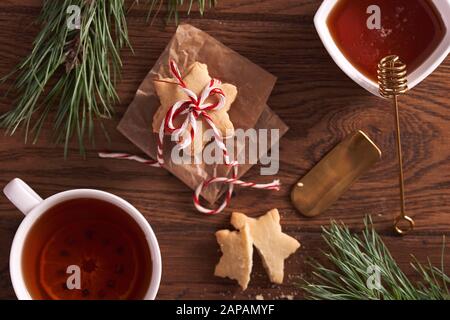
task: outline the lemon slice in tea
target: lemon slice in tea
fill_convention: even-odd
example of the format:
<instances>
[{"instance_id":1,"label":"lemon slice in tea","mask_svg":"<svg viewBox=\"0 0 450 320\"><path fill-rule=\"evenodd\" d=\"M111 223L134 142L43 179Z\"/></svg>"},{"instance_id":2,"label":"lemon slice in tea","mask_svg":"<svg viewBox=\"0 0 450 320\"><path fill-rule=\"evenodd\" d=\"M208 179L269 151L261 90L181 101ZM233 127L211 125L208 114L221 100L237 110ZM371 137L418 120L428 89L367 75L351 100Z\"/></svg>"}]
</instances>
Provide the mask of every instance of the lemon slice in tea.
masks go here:
<instances>
[{"instance_id":1,"label":"lemon slice in tea","mask_svg":"<svg viewBox=\"0 0 450 320\"><path fill-rule=\"evenodd\" d=\"M129 236L119 227L110 222L91 220L87 220L68 225L52 236L43 249L40 260L39 278L42 286L51 299L75 299L79 300L104 299L126 299L130 297L136 286L138 275L138 264L137 253ZM80 287L76 289L76 282L72 276L77 276L67 271L70 266L79 267Z\"/></svg>"}]
</instances>

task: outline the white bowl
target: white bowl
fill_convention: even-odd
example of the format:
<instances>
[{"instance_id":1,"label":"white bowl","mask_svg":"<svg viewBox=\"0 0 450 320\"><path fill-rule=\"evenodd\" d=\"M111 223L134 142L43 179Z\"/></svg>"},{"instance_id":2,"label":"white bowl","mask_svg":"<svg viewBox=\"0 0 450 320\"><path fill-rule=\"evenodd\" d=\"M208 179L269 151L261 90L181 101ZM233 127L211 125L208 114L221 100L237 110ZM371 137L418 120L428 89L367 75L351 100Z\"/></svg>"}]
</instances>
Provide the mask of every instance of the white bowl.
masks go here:
<instances>
[{"instance_id":1,"label":"white bowl","mask_svg":"<svg viewBox=\"0 0 450 320\"><path fill-rule=\"evenodd\" d=\"M338 47L333 39L327 24L327 20L334 7L339 0L324 0L317 12L314 18L315 27L326 49L337 65L352 79L361 86L373 94L379 96L378 88L378 84L372 81L353 66L344 55ZM431 0L434 5L441 16L445 27L445 34L442 40L429 57L415 70L407 76L409 89L413 88L434 71L443 61L450 52L450 18L450 0Z\"/></svg>"}]
</instances>

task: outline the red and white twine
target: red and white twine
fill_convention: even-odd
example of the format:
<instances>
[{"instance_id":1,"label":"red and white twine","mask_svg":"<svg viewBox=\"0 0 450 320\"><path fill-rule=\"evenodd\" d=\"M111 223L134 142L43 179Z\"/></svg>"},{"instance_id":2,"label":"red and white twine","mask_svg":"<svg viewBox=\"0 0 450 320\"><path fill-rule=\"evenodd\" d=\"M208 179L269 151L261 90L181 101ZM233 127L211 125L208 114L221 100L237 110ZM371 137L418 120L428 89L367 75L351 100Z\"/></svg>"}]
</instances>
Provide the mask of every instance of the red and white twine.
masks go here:
<instances>
[{"instance_id":1,"label":"red and white twine","mask_svg":"<svg viewBox=\"0 0 450 320\"><path fill-rule=\"evenodd\" d=\"M124 153L103 152L98 153L98 154L100 158L111 159L117 159L130 160L138 162L152 167L161 167L161 165L156 161L152 159L145 158L135 155Z\"/></svg>"},{"instance_id":2,"label":"red and white twine","mask_svg":"<svg viewBox=\"0 0 450 320\"><path fill-rule=\"evenodd\" d=\"M236 185L258 189L273 190L279 191L280 187L279 179L267 184L258 184L251 182L246 182L237 179L238 175L238 165L237 161L231 161L221 133L209 115L207 111L219 110L225 106L226 98L224 93L220 86L221 82L216 79L212 79L206 86L199 97L187 87L175 62L170 60L170 69L172 74L176 79L179 86L188 97L189 99L176 102L168 111L164 119L161 124L158 136L157 155L157 161L129 154L121 153L99 153L99 157L107 158L133 160L154 167L162 167L164 164L163 152L164 134L170 133L173 141L178 141L176 147L181 150L191 146L197 133L197 128L196 121L200 118L204 120L213 131L215 142L222 151L225 164L232 167L232 177L213 177L202 182L196 189L193 196L193 201L195 206L198 211L206 214L216 214L224 210L231 200L235 184ZM224 200L218 208L214 209L206 208L200 204L200 195L205 187L215 183L224 183L228 184L228 190ZM174 120L180 116L185 116L184 120L180 126L174 126ZM206 100L213 96L218 96L217 102L207 104Z\"/></svg>"}]
</instances>

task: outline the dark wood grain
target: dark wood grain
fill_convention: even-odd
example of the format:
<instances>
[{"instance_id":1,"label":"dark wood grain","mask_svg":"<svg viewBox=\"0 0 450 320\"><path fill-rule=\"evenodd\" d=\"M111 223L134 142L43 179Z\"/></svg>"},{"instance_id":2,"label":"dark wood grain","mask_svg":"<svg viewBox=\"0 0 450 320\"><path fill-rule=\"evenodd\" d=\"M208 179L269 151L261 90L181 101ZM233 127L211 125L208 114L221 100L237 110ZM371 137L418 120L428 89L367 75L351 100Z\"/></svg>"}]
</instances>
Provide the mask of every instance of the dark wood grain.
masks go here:
<instances>
[{"instance_id":1,"label":"dark wood grain","mask_svg":"<svg viewBox=\"0 0 450 320\"><path fill-rule=\"evenodd\" d=\"M268 103L291 128L281 142L281 168L279 176L283 183L282 191L270 194L239 189L229 209L221 215L208 218L195 212L191 203L191 192L174 177L162 170L148 168L132 162L100 160L96 156L96 150L105 148L133 152L139 151L116 131L115 127L134 95L136 89L175 31L175 26L165 26L161 16L152 27L145 23L146 12L138 6L129 13L129 29L135 53L123 50L124 67L123 76L118 88L121 99L115 118L107 124L113 142L110 146L98 133L97 148L91 147L86 160L77 155L75 145L68 160L63 160L61 147L51 144L49 127L45 129L37 145L24 145L22 136L1 136L0 141L0 187L16 176L25 179L43 198L67 189L86 187L105 190L127 199L141 211L152 225L160 242L163 259L163 276L158 298L163 299L255 298L260 293L266 298L279 298L289 295L303 297L295 284L310 273L304 261L308 257L321 259L320 249L325 248L321 236L321 226L329 224L330 219L340 219L356 231L361 230L363 215L372 214L377 228L403 269L413 278L415 274L409 266L410 254L414 254L423 262L427 256L436 264L440 263L442 235L450 235L450 115L448 94L450 63L449 58L428 78L401 100L401 116L403 135L408 213L416 220L417 230L403 239L392 234L392 220L399 210L393 115L390 105L364 91L342 73L327 54L316 33L312 22L314 13L320 4L320 0L220 0L218 6L203 18L197 13L184 21L199 27L280 78ZM254 275L248 290L242 293L233 281L215 278L212 274L219 255L213 232L229 226L229 213L233 210L259 215L276 206L281 211L284 230L301 241L304 247L287 262L287 276L284 286L270 285L257 257ZM323 155L348 134L359 129L368 133L383 151L383 159L367 174L356 182L346 194L325 213L313 219L307 219L299 215L289 202L290 187L320 160ZM31 24L38 14L41 0L10 0L0 2L0 74L4 75L29 52L38 29ZM23 217L4 197L0 195L0 299L15 299L10 281L8 267L9 249L15 232ZM0 99L0 111L5 113L13 104L13 98ZM245 176L250 180L263 181L256 166ZM0 87L2 97L7 87L6 83ZM450 254L444 260L449 266Z\"/></svg>"}]
</instances>

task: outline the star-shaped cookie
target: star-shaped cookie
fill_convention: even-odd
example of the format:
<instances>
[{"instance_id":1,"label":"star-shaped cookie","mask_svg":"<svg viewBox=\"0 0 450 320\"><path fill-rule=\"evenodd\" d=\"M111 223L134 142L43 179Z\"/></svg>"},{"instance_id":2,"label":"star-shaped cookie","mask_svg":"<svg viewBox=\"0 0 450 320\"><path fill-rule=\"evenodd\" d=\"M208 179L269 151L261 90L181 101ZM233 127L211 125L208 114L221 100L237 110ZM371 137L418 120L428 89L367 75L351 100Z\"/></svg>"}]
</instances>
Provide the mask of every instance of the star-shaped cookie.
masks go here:
<instances>
[{"instance_id":1,"label":"star-shaped cookie","mask_svg":"<svg viewBox=\"0 0 450 320\"><path fill-rule=\"evenodd\" d=\"M243 226L240 231L220 230L216 232L216 238L221 250L223 254L218 264L216 265L214 275L221 277L227 277L237 281L244 291L247 288L250 278L252 267L253 246L251 240L248 226Z\"/></svg>"},{"instance_id":2,"label":"star-shaped cookie","mask_svg":"<svg viewBox=\"0 0 450 320\"><path fill-rule=\"evenodd\" d=\"M189 100L188 97L176 83L177 80L170 78L159 79L154 81L154 86L157 94L160 100L161 105L154 115L152 127L154 132L159 132L161 124L171 106L178 101L183 100ZM234 127L229 117L228 112L237 95L237 89L234 85L221 83L220 87L224 92L226 100L225 106L219 110L208 111L208 115L212 118L213 122L225 138L232 136L234 132ZM205 87L211 80L209 74L207 65L195 61L188 69L183 78L184 81L189 89L199 96ZM202 123L202 129L198 131L194 138L192 147L186 149L191 155L202 151L205 144L209 142L203 134L203 132L210 128L204 120L198 119L196 124ZM174 122L175 126L179 126L184 121L183 117L178 117ZM217 97L212 96L205 102L214 102Z\"/></svg>"},{"instance_id":3,"label":"star-shaped cookie","mask_svg":"<svg viewBox=\"0 0 450 320\"><path fill-rule=\"evenodd\" d=\"M284 275L284 260L296 251L300 247L300 243L292 237L282 232L279 213L277 209L272 209L264 215L258 218L251 218L241 213L235 212L232 214L231 223L236 229L240 230L248 228L252 241L261 257L265 268L272 283L282 284Z\"/></svg>"}]
</instances>

